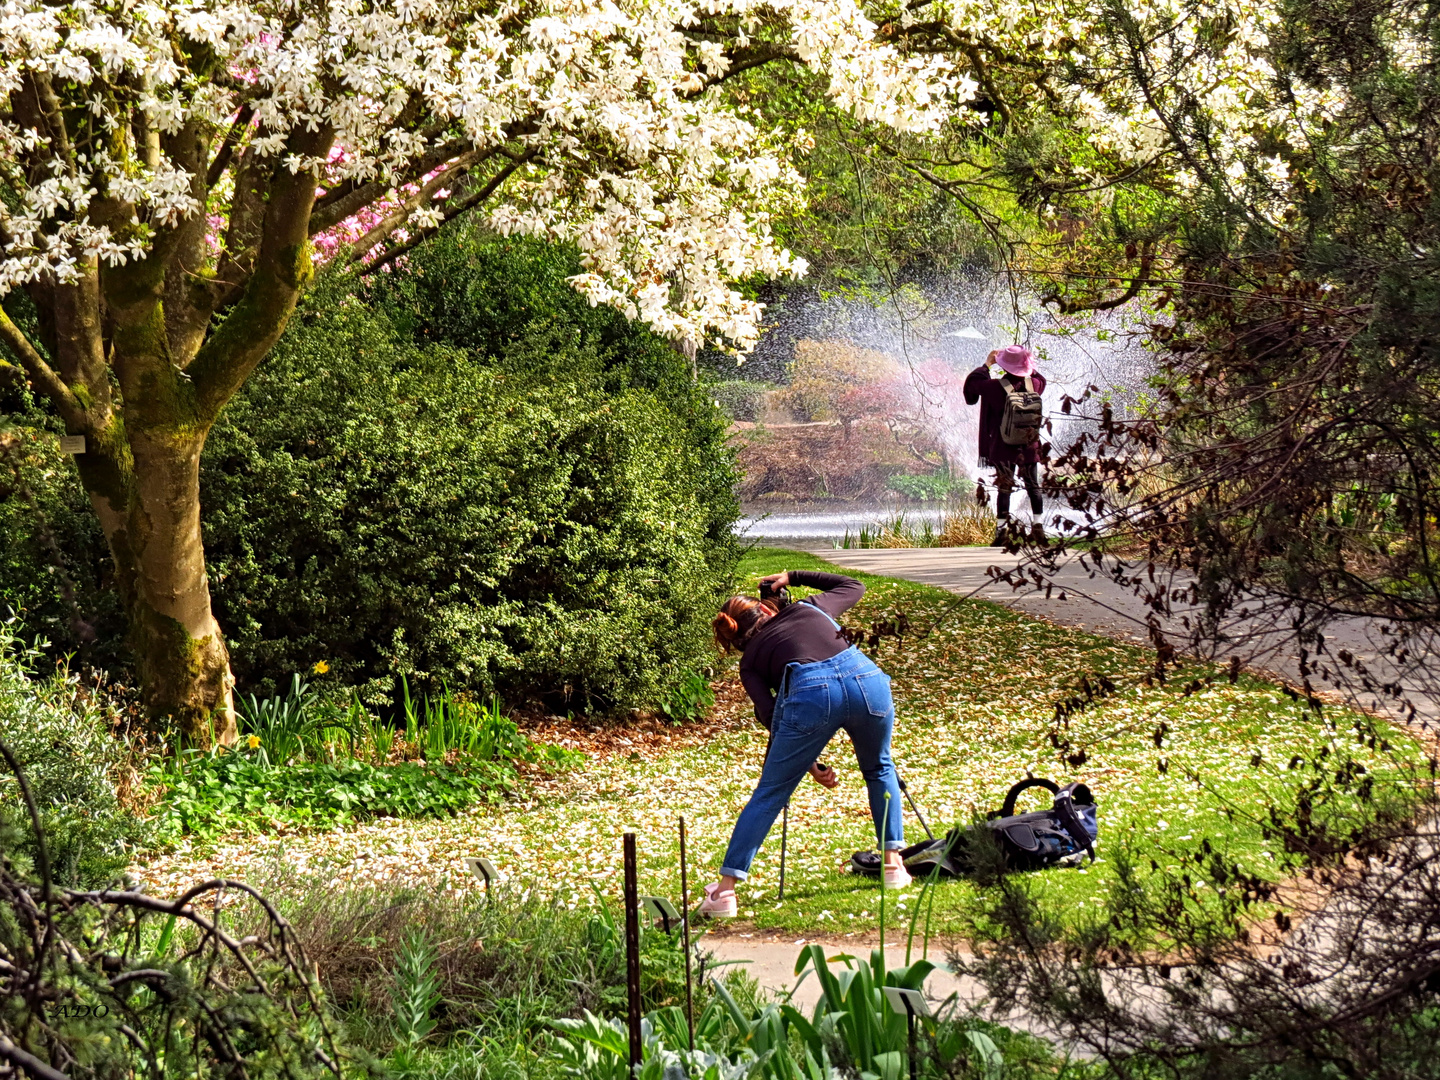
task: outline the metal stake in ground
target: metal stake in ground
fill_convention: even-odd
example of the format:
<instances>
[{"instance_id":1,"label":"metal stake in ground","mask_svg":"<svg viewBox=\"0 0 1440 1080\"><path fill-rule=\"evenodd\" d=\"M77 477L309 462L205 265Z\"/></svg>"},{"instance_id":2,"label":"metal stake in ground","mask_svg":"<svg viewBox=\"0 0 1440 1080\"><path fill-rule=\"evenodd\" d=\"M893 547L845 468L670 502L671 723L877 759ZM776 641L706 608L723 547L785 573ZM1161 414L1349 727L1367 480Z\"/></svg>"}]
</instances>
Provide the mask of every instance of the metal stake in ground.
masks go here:
<instances>
[{"instance_id":1,"label":"metal stake in ground","mask_svg":"<svg viewBox=\"0 0 1440 1080\"><path fill-rule=\"evenodd\" d=\"M623 837L625 926L626 940L629 1059L632 1072L642 1061L640 974L639 907L637 873L636 834L628 831Z\"/></svg>"},{"instance_id":2,"label":"metal stake in ground","mask_svg":"<svg viewBox=\"0 0 1440 1080\"><path fill-rule=\"evenodd\" d=\"M694 1053L694 1024L691 965L692 961L689 921L687 864L686 859L686 832L685 819L683 815L679 817L679 851L682 897L681 911L682 918L683 945L685 952L685 982L686 1014L690 1051Z\"/></svg>"}]
</instances>

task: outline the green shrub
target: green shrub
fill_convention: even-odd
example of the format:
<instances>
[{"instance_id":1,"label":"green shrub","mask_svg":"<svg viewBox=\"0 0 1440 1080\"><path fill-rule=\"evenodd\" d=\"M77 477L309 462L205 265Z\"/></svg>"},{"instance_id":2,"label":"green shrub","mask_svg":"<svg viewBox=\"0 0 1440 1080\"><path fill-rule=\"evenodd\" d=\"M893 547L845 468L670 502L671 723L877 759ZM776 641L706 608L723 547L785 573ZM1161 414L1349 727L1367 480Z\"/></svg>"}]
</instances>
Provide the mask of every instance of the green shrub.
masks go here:
<instances>
[{"instance_id":1,"label":"green shrub","mask_svg":"<svg viewBox=\"0 0 1440 1080\"><path fill-rule=\"evenodd\" d=\"M231 646L240 692L263 698L284 694L292 674L323 660L333 667L321 690L355 683L368 705L393 701L402 675L418 693L436 693L445 681L458 691L536 700L555 710L659 707L709 655L706 624L735 566L735 465L724 439L728 420L668 343L609 309L592 307L564 281L576 268L574 252L529 241L494 241L461 229L416 249L406 267L352 295L355 282L331 276L306 298L282 341L222 415L202 459L203 524L216 614ZM22 391L0 386L0 408L26 426L26 474L42 514L0 473L0 601L20 611L23 630L112 670L123 665L123 620L110 584L109 553L70 464L33 433L55 425Z\"/></svg>"},{"instance_id":2,"label":"green shrub","mask_svg":"<svg viewBox=\"0 0 1440 1080\"><path fill-rule=\"evenodd\" d=\"M732 470L718 413L710 406L713 440L695 444L696 423L675 412L657 391L624 384L595 348L564 328L535 328L519 338L495 364L453 347L412 344L383 314L346 295L344 280L331 280L308 298L279 346L229 407L207 444L202 477L206 546L216 608L242 685L260 695L274 694L296 672L325 661L332 680L358 685L369 703L391 698L402 675L418 690L453 687L539 701L551 708L628 708L658 704L708 653L708 620L734 567Z\"/></svg>"},{"instance_id":3,"label":"green shrub","mask_svg":"<svg viewBox=\"0 0 1440 1080\"><path fill-rule=\"evenodd\" d=\"M143 834L140 823L120 805L113 780L124 764L124 745L110 732L106 716L80 689L77 679L65 672L44 680L34 670L43 659L39 647L24 647L9 625L0 625L0 738L15 755L36 800L47 837L53 873L58 883L82 887L107 883L117 877L127 861L127 848ZM34 851L34 835L15 776L0 760L0 820L16 828L29 852Z\"/></svg>"},{"instance_id":4,"label":"green shrub","mask_svg":"<svg viewBox=\"0 0 1440 1080\"><path fill-rule=\"evenodd\" d=\"M537 324L555 327L576 345L594 350L607 392L639 387L656 392L669 410L694 430L696 446L706 442L714 425L725 420L713 407L713 395L692 381L690 369L665 339L607 306L594 306L566 280L583 271L576 249L522 237L497 238L477 222L462 221L442 231L409 255L402 271L375 275L363 285L360 295L391 320L398 332L420 345L437 344L459 347L502 367L511 351ZM539 370L560 370L542 356Z\"/></svg>"},{"instance_id":5,"label":"green shrub","mask_svg":"<svg viewBox=\"0 0 1440 1080\"><path fill-rule=\"evenodd\" d=\"M969 478L952 476L948 469L941 469L925 474L910 474L902 473L891 476L887 483L892 490L910 499L921 501L943 501L953 496L968 494L974 489L974 484Z\"/></svg>"},{"instance_id":6,"label":"green shrub","mask_svg":"<svg viewBox=\"0 0 1440 1080\"><path fill-rule=\"evenodd\" d=\"M124 619L117 595L108 586L111 570L110 556L101 528L77 479L72 461L58 447L58 427L30 407L28 395L20 402L11 394L7 412L0 415L0 619L13 612L25 637L39 637L50 643L44 649L52 658L69 653L83 663L109 668L117 666L123 651Z\"/></svg>"}]
</instances>

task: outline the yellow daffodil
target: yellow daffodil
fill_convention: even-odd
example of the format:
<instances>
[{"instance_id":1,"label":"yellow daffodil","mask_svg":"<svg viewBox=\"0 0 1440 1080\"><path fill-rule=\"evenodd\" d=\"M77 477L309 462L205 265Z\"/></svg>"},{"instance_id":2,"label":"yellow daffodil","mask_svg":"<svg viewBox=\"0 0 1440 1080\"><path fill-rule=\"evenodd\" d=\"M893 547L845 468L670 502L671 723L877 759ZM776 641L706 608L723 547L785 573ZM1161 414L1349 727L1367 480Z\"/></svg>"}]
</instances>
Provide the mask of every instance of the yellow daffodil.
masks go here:
<instances>
[{"instance_id":1,"label":"yellow daffodil","mask_svg":"<svg viewBox=\"0 0 1440 1080\"><path fill-rule=\"evenodd\" d=\"M327 673L330 669L330 667L326 661L321 660L314 663L312 670L314 674L321 675Z\"/></svg>"},{"instance_id":2,"label":"yellow daffodil","mask_svg":"<svg viewBox=\"0 0 1440 1080\"><path fill-rule=\"evenodd\" d=\"M255 749L259 747L261 741L259 736L253 734L247 737L247 744L250 749Z\"/></svg>"}]
</instances>

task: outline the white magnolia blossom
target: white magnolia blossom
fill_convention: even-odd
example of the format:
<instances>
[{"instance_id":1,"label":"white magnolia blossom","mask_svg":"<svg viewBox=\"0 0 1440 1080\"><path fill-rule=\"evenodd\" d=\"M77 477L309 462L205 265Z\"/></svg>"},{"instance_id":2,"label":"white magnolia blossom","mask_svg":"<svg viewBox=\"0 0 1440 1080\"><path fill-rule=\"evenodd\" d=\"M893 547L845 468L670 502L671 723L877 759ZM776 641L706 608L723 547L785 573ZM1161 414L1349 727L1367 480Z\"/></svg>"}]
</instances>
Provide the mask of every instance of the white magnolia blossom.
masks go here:
<instances>
[{"instance_id":1,"label":"white magnolia blossom","mask_svg":"<svg viewBox=\"0 0 1440 1080\"><path fill-rule=\"evenodd\" d=\"M455 176L422 187L416 166L433 161L432 173L505 149L476 174L479 183L504 164L510 172L484 205L496 229L572 241L582 253L585 271L574 282L593 302L612 305L675 338L696 341L717 333L742 350L755 342L760 307L733 286L747 276L801 273L805 266L772 235L773 215L798 205L803 186L790 156L805 140L776 134L712 83L730 71L736 48L765 48L822 72L835 101L859 117L922 136L947 124L985 122L969 105L978 90L963 41L1046 72L1048 98L1037 87L1024 107L1063 111L1098 152L1142 164L1174 150L1174 123L1203 123L1208 133L1207 181L1272 193L1276 215L1290 177L1273 147L1277 134L1298 141L1346 105L1339 91L1278 84L1266 54L1281 0L1123 0L1141 54L1110 34L1116 22L1101 0L938 0L869 11L854 0L504 0L498 6L455 0L0 0L0 95L36 101L0 117L0 179L15 197L0 203L0 293L46 274L73 281L84 259L119 267L142 257L161 233L201 214L223 224L235 198L233 169L205 178L203 160L239 128L234 154L273 160L291 172L314 170L326 190L371 182L398 201L376 203L385 230L426 229L442 221ZM189 138L207 147L199 166L171 154ZM302 132L326 132L327 154L296 148ZM1181 186L1199 183L1193 163L1176 159L1172 171ZM381 244L365 225L350 234ZM63 108L64 124L45 122Z\"/></svg>"},{"instance_id":2,"label":"white magnolia blossom","mask_svg":"<svg viewBox=\"0 0 1440 1080\"><path fill-rule=\"evenodd\" d=\"M497 229L575 241L586 269L575 283L593 302L611 304L675 337L695 341L714 331L743 349L754 342L760 308L733 289L738 278L803 272L804 264L776 242L769 222L802 188L786 144L708 84L728 69L727 49L760 39L828 75L835 99L858 114L906 131L926 132L961 110L974 87L942 58L914 59L887 42L854 0L508 0L500 5L412 0L3 0L0 4L0 93L12 99L36 86L37 109L10 110L0 124L1 175L19 201L1 207L0 294L48 272L67 282L87 256L118 266L141 256L163 231L203 213L222 224L230 213L234 177L210 177L171 153L191 138L215 149L233 125L241 129L235 152L273 159L291 173L313 169L326 189L360 181L411 192L409 170L432 154L451 162L500 147L525 162L491 198L489 213ZM296 150L295 132L331 132L341 154L309 154ZM408 210L411 226L434 226L443 214L429 193ZM702 20L730 29L726 46L685 32ZM63 96L65 124L46 124L46 109ZM75 102L83 101L91 122L76 126Z\"/></svg>"},{"instance_id":3,"label":"white magnolia blossom","mask_svg":"<svg viewBox=\"0 0 1440 1080\"><path fill-rule=\"evenodd\" d=\"M973 39L997 43L1049 74L1048 87L1059 101L1035 94L1028 104L1038 109L1068 116L1094 148L1120 161L1120 170L1160 159L1183 141L1204 144L1203 162L1174 155L1170 171L1181 187L1194 187L1202 180L1227 183L1242 201L1278 217L1289 203L1288 174L1272 148L1278 143L1298 147L1327 126L1349 102L1338 87L1309 86L1282 79L1271 62L1271 37L1280 25L1282 0L1123 0L1127 37L1115 35L1121 20L1110 5L1090 0L1033 5L1010 0L959 0L946 6L946 22Z\"/></svg>"}]
</instances>

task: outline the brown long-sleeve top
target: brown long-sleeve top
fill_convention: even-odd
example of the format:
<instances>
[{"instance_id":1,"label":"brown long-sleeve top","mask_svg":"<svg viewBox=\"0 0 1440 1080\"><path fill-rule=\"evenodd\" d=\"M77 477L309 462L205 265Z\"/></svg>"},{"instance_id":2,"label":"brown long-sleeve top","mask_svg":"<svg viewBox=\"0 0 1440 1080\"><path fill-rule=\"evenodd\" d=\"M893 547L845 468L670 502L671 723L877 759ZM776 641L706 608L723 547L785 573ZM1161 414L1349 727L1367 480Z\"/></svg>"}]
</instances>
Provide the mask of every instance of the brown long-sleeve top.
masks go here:
<instances>
[{"instance_id":1,"label":"brown long-sleeve top","mask_svg":"<svg viewBox=\"0 0 1440 1080\"><path fill-rule=\"evenodd\" d=\"M1024 380L1006 373L998 379L992 378L988 367L981 365L968 375L963 385L963 396L967 404L981 403L979 434L979 462L981 466L1000 464L1029 464L1041 461L1045 448L1040 441L1021 446L1006 444L999 435L1006 398L1005 384L1021 386ZM1035 392L1043 394L1046 384L1046 378L1037 372L1031 376Z\"/></svg>"},{"instance_id":2,"label":"brown long-sleeve top","mask_svg":"<svg viewBox=\"0 0 1440 1080\"><path fill-rule=\"evenodd\" d=\"M756 719L768 729L774 711L776 696L788 664L813 662L828 659L844 651L848 645L829 616L836 617L856 604L864 594L865 586L857 580L841 575L817 571L790 571L789 584L825 590L788 606L765 622L746 644L740 663L740 680L754 703Z\"/></svg>"}]
</instances>

